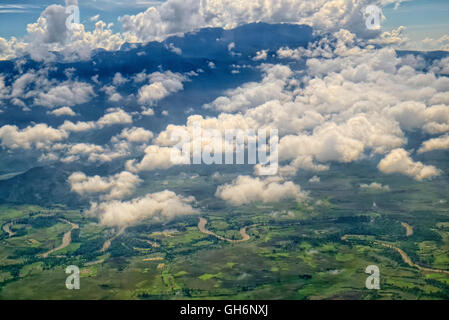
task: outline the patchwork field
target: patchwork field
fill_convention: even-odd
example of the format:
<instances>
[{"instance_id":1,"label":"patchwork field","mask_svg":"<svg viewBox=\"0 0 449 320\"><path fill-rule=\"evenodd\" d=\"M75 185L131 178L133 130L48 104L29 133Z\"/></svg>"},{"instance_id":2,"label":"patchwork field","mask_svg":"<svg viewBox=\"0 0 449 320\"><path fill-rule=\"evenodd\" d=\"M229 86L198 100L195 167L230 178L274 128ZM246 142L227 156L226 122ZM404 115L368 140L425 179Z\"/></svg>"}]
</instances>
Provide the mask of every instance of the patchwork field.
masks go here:
<instances>
[{"instance_id":1,"label":"patchwork field","mask_svg":"<svg viewBox=\"0 0 449 320\"><path fill-rule=\"evenodd\" d=\"M394 180L386 181L393 190L388 193L360 191L353 182L354 177L333 175L312 188L309 201L299 204L292 200L274 204L257 203L236 207L223 206L219 200L213 201L205 196L200 214L186 217L162 224L147 221L120 231L100 225L96 218L87 216L82 210L72 210L62 207L49 207L2 205L0 209L1 236L0 267L0 299L256 299L448 299L449 294L449 213L444 192L424 183L419 186L405 184L404 189L396 189ZM65 268L70 265L80 266L81 272L81 289L72 291L65 289ZM376 265L380 268L381 290L365 289L365 268L370 265ZM211 182L206 178L193 178L188 188L203 188ZM183 184L172 177L171 188L185 188ZM69 232L70 240L64 248L59 247ZM432 210L426 209L426 203L432 203ZM359 194L353 198L350 190ZM50 251L47 258L42 255Z\"/></svg>"}]
</instances>

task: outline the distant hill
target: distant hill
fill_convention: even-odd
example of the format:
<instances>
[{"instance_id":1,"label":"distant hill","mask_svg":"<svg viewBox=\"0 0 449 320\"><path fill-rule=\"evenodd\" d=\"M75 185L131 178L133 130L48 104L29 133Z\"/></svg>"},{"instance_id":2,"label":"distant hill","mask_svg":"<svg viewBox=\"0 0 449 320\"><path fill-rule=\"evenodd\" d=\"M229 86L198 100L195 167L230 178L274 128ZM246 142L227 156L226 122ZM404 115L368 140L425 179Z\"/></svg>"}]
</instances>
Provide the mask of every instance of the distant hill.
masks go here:
<instances>
[{"instance_id":1,"label":"distant hill","mask_svg":"<svg viewBox=\"0 0 449 320\"><path fill-rule=\"evenodd\" d=\"M36 167L24 173L7 180L0 181L0 202L43 205L61 204L65 204L69 206L75 206L82 203L82 199L75 193L71 192L71 188L67 180L71 173L63 168L56 166L50 166L46 167Z\"/></svg>"}]
</instances>

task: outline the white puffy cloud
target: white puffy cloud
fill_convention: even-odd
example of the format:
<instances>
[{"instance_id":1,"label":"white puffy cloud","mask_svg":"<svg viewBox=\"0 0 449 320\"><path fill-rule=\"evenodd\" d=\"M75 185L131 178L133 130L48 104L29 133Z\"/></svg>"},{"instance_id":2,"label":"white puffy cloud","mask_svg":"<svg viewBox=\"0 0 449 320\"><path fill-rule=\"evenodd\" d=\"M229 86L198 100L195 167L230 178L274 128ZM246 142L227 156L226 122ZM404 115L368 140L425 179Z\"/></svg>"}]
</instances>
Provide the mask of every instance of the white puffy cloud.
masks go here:
<instances>
[{"instance_id":1,"label":"white puffy cloud","mask_svg":"<svg viewBox=\"0 0 449 320\"><path fill-rule=\"evenodd\" d=\"M155 114L153 109L151 108L144 108L141 114L145 116L153 116Z\"/></svg>"},{"instance_id":2,"label":"white puffy cloud","mask_svg":"<svg viewBox=\"0 0 449 320\"><path fill-rule=\"evenodd\" d=\"M152 145L145 149L145 155L142 160L138 163L134 160L128 161L126 165L127 170L133 172L148 171L152 171L158 169L167 169L172 167L177 164L172 162L172 154L173 148L169 147L163 147Z\"/></svg>"},{"instance_id":3,"label":"white puffy cloud","mask_svg":"<svg viewBox=\"0 0 449 320\"><path fill-rule=\"evenodd\" d=\"M384 192L390 191L390 187L387 185L385 185L385 186L381 184L376 182L372 182L371 184L361 184L360 187L362 190L375 191L386 191Z\"/></svg>"},{"instance_id":4,"label":"white puffy cloud","mask_svg":"<svg viewBox=\"0 0 449 320\"><path fill-rule=\"evenodd\" d=\"M220 97L213 101L212 103L205 105L205 108L212 108L218 111L231 112L240 111L244 111L248 109L253 108L271 100L290 101L291 97L288 93L284 92L284 88L288 85L296 83L290 77L294 74L288 66L278 65L263 65L262 68L264 75L262 82L260 83L255 82L247 83L240 87L235 89L228 90L225 96Z\"/></svg>"},{"instance_id":5,"label":"white puffy cloud","mask_svg":"<svg viewBox=\"0 0 449 320\"><path fill-rule=\"evenodd\" d=\"M109 149L105 150L105 152L99 153L90 153L87 160L90 162L97 163L102 163L111 162L117 159L122 158L123 158L129 155L129 153L127 149L122 147L121 145L117 146L114 146L117 148Z\"/></svg>"},{"instance_id":6,"label":"white puffy cloud","mask_svg":"<svg viewBox=\"0 0 449 320\"><path fill-rule=\"evenodd\" d=\"M66 20L68 16L66 13L66 8L60 5L51 5L44 10L38 20L35 24L28 25L28 31L31 36L35 39L43 42L44 43L59 43L64 44L67 40L69 35L69 31L66 26Z\"/></svg>"},{"instance_id":7,"label":"white puffy cloud","mask_svg":"<svg viewBox=\"0 0 449 320\"><path fill-rule=\"evenodd\" d=\"M89 18L90 21L95 22L100 18L100 15L98 14L96 15L95 15Z\"/></svg>"},{"instance_id":8,"label":"white puffy cloud","mask_svg":"<svg viewBox=\"0 0 449 320\"><path fill-rule=\"evenodd\" d=\"M278 58L283 59L291 59L298 60L301 58L302 48L295 49L291 49L287 47L283 47L285 48L280 48L277 52L277 54Z\"/></svg>"},{"instance_id":9,"label":"white puffy cloud","mask_svg":"<svg viewBox=\"0 0 449 320\"><path fill-rule=\"evenodd\" d=\"M424 103L413 101L406 101L408 102L401 103L395 106L388 111L399 122L403 128L407 130L422 129L428 133L435 134L449 131L449 105L434 105L427 107ZM444 96L449 100L449 92L444 92ZM432 100L436 100L439 94L435 94L432 98Z\"/></svg>"},{"instance_id":10,"label":"white puffy cloud","mask_svg":"<svg viewBox=\"0 0 449 320\"><path fill-rule=\"evenodd\" d=\"M424 142L418 152L421 153L427 152L435 150L442 150L449 149L449 135L445 135L440 137L431 139Z\"/></svg>"},{"instance_id":11,"label":"white puffy cloud","mask_svg":"<svg viewBox=\"0 0 449 320\"><path fill-rule=\"evenodd\" d=\"M330 121L316 128L312 134L289 135L284 137L280 140L279 151L280 161L292 161L291 164L294 168L320 171L328 169L320 165L314 164L313 160L323 163L330 162L338 162L349 163L359 159L363 156L366 151L370 150L375 153L383 153L394 148L403 145L405 141L399 128L395 123L387 119L377 118L369 118L365 115L357 115L343 123L339 124Z\"/></svg>"},{"instance_id":12,"label":"white puffy cloud","mask_svg":"<svg viewBox=\"0 0 449 320\"><path fill-rule=\"evenodd\" d=\"M114 51L119 50L122 45L126 42L136 42L137 39L131 35L125 36L119 33L114 33L112 30L112 24L107 24L101 20L95 23L95 29L91 31L86 31L83 24L74 25L74 27L71 31L70 42L62 46L57 47L56 50L62 53L65 59L69 61L78 60L86 60L90 59L93 51L97 49L102 49L110 51Z\"/></svg>"},{"instance_id":13,"label":"white puffy cloud","mask_svg":"<svg viewBox=\"0 0 449 320\"><path fill-rule=\"evenodd\" d=\"M31 70L26 73L20 73L14 77L11 85L6 87L3 82L3 91L0 83L0 98L10 98L12 103L19 106L24 106L24 100L32 99L32 104L49 108L56 108L69 107L89 102L95 95L93 88L90 84L84 82L74 81L70 79L62 82L49 78L49 67L42 67L37 71Z\"/></svg>"},{"instance_id":14,"label":"white puffy cloud","mask_svg":"<svg viewBox=\"0 0 449 320\"><path fill-rule=\"evenodd\" d=\"M20 40L15 37L12 37L8 40L4 38L0 37L0 60L10 60L15 58L19 55L23 54L24 51L27 45L24 41Z\"/></svg>"},{"instance_id":15,"label":"white puffy cloud","mask_svg":"<svg viewBox=\"0 0 449 320\"><path fill-rule=\"evenodd\" d=\"M118 33L113 33L112 28L113 24L107 24L102 21L96 21L95 28L91 31L86 31L84 25L73 23L71 30L67 29L66 22L68 15L66 12L66 8L60 5L49 5L42 13L36 22L27 25L27 36L22 40L12 37L9 41L0 37L0 59L10 59L29 54L32 59L39 61L53 61L56 59L55 52L59 52L65 60L71 61L76 60L86 60L90 58L92 53L95 49L118 50L123 43L128 42L136 42L138 39L130 34L125 35ZM67 5L74 3L74 1L68 1Z\"/></svg>"},{"instance_id":16,"label":"white puffy cloud","mask_svg":"<svg viewBox=\"0 0 449 320\"><path fill-rule=\"evenodd\" d=\"M102 21L96 22L94 30L89 32L84 30L84 25L73 23L71 30L67 29L66 22L68 15L65 11L65 7L58 5L51 5L45 9L36 22L28 25L26 29L31 40L26 46L24 51L30 54L33 59L38 60L54 60L56 56L51 52L60 52L66 60L84 60L89 59L93 50L101 48L107 50L118 50L123 43L127 41L134 42L136 38L131 36L125 37L119 33L113 33L111 29L112 25L108 25Z\"/></svg>"},{"instance_id":17,"label":"white puffy cloud","mask_svg":"<svg viewBox=\"0 0 449 320\"><path fill-rule=\"evenodd\" d=\"M420 162L416 162L410 157L410 153L403 149L395 149L388 154L384 159L382 159L378 166L380 171L386 174L400 173L414 178L419 181L437 176L441 174L441 171L434 166L426 165Z\"/></svg>"},{"instance_id":18,"label":"white puffy cloud","mask_svg":"<svg viewBox=\"0 0 449 320\"><path fill-rule=\"evenodd\" d=\"M165 98L171 94L179 91L183 90L183 82L187 81L186 77L178 73L174 73L170 71L163 72L165 73L157 72L153 73L148 76L150 84L144 86L139 89L138 96L138 102L143 105L152 105L157 102Z\"/></svg>"},{"instance_id":19,"label":"white puffy cloud","mask_svg":"<svg viewBox=\"0 0 449 320\"><path fill-rule=\"evenodd\" d=\"M96 128L96 123L94 122L80 122L74 123L70 121L66 120L59 128L60 129L69 132L81 132L90 130Z\"/></svg>"},{"instance_id":20,"label":"white puffy cloud","mask_svg":"<svg viewBox=\"0 0 449 320\"><path fill-rule=\"evenodd\" d=\"M0 136L1 146L7 148L16 149L20 148L27 149L34 147L40 149L51 146L52 143L64 140L68 137L68 133L62 130L52 128L45 124L38 124L33 126L29 126L23 129L20 129L16 126L6 125L0 128Z\"/></svg>"},{"instance_id":21,"label":"white puffy cloud","mask_svg":"<svg viewBox=\"0 0 449 320\"><path fill-rule=\"evenodd\" d=\"M178 130L185 130L191 135L195 122L205 129L216 129L223 133L226 129L257 130L261 128L278 129L281 136L279 150L280 161L289 163L279 168L282 176L294 175L298 169L317 171L328 170L330 162L348 163L377 154L386 154L407 144L406 132L419 129L428 133L443 133L449 130L448 106L446 100L449 95L449 78L425 72L417 58L413 62L409 56L400 59L392 48L376 49L372 47L360 48L353 34L345 30L341 30L328 38L323 38L318 45L302 51L301 55L307 57L305 75L296 75L288 66L274 65L262 65L263 76L262 81L248 83L228 92L205 106L222 112L215 117L189 116L185 126L170 125L153 140L157 146L171 147L176 143L169 138Z\"/></svg>"},{"instance_id":22,"label":"white puffy cloud","mask_svg":"<svg viewBox=\"0 0 449 320\"><path fill-rule=\"evenodd\" d=\"M241 0L169 0L158 6L149 8L144 12L134 15L126 15L120 19L124 30L143 41L163 39L169 35L191 31L205 27L223 27L229 29L242 24L256 22L281 23L303 23L311 25L319 30L334 31L345 28L357 33L361 36L372 37L380 33L366 30L362 11L368 4L376 4L381 6L393 3L399 3L403 0L382 0L378 1L362 0L350 0L346 1L336 0L283 0L275 1L255 0L251 1Z\"/></svg>"},{"instance_id":23,"label":"white puffy cloud","mask_svg":"<svg viewBox=\"0 0 449 320\"><path fill-rule=\"evenodd\" d=\"M0 100L6 98L9 94L9 89L5 84L5 79L4 75L0 74Z\"/></svg>"},{"instance_id":24,"label":"white puffy cloud","mask_svg":"<svg viewBox=\"0 0 449 320\"><path fill-rule=\"evenodd\" d=\"M128 79L124 78L121 73L116 73L114 76L113 80L113 84L116 86L120 86L128 82Z\"/></svg>"},{"instance_id":25,"label":"white puffy cloud","mask_svg":"<svg viewBox=\"0 0 449 320\"><path fill-rule=\"evenodd\" d=\"M255 178L248 176L240 176L230 184L217 187L216 196L228 202L233 205L240 205L247 204L252 202L261 201L266 203L271 202L278 202L287 199L295 199L298 201L302 201L307 197L307 193L303 192L299 186L290 181L283 182L282 179L273 177L265 179Z\"/></svg>"},{"instance_id":26,"label":"white puffy cloud","mask_svg":"<svg viewBox=\"0 0 449 320\"><path fill-rule=\"evenodd\" d=\"M267 56L268 50L262 50L257 52L255 58L254 56L253 61L262 61L267 59Z\"/></svg>"},{"instance_id":27,"label":"white puffy cloud","mask_svg":"<svg viewBox=\"0 0 449 320\"><path fill-rule=\"evenodd\" d=\"M125 171L115 175L105 178L99 176L87 177L84 173L80 172L73 173L69 178L72 190L82 196L92 194L102 194L101 199L106 200L117 200L122 199L132 194L136 188L142 181L139 177L131 173Z\"/></svg>"},{"instance_id":28,"label":"white puffy cloud","mask_svg":"<svg viewBox=\"0 0 449 320\"><path fill-rule=\"evenodd\" d=\"M166 190L158 193L149 194L144 197L137 198L127 202L115 201L111 201L99 203L93 203L88 213L99 217L101 224L108 226L130 226L148 219L155 222L166 222L178 217L189 215L198 214L198 210L191 206L196 200L192 197L184 197L173 192Z\"/></svg>"},{"instance_id":29,"label":"white puffy cloud","mask_svg":"<svg viewBox=\"0 0 449 320\"><path fill-rule=\"evenodd\" d=\"M131 124L132 122L132 116L123 110L119 108L114 108L106 110L109 111L102 117L97 121L97 123L100 127L119 124Z\"/></svg>"},{"instance_id":30,"label":"white puffy cloud","mask_svg":"<svg viewBox=\"0 0 449 320\"><path fill-rule=\"evenodd\" d=\"M80 154L84 155L88 155L92 153L99 153L104 152L104 148L101 146L92 144L84 143L79 143L71 146L69 152L67 152L71 155L80 155Z\"/></svg>"},{"instance_id":31,"label":"white puffy cloud","mask_svg":"<svg viewBox=\"0 0 449 320\"><path fill-rule=\"evenodd\" d=\"M424 50L428 51L433 50L449 50L449 35L447 34L444 35L437 39L428 37L422 40L421 45L421 49Z\"/></svg>"},{"instance_id":32,"label":"white puffy cloud","mask_svg":"<svg viewBox=\"0 0 449 320\"><path fill-rule=\"evenodd\" d=\"M94 129L100 129L106 126L117 125L122 125L133 124L132 116L125 111L119 108L111 108L107 109L105 115L100 118L96 121L81 121L74 123L67 120L58 128L68 132L81 132L88 131Z\"/></svg>"},{"instance_id":33,"label":"white puffy cloud","mask_svg":"<svg viewBox=\"0 0 449 320\"><path fill-rule=\"evenodd\" d=\"M173 43L171 43L167 46L166 44L166 48L172 52L178 54L178 55L182 55L182 50L179 48L175 47Z\"/></svg>"},{"instance_id":34,"label":"white puffy cloud","mask_svg":"<svg viewBox=\"0 0 449 320\"><path fill-rule=\"evenodd\" d=\"M448 75L449 73L449 57L447 57L439 60L435 60L432 65L430 69L430 71L431 71L436 74L444 74Z\"/></svg>"},{"instance_id":35,"label":"white puffy cloud","mask_svg":"<svg viewBox=\"0 0 449 320\"><path fill-rule=\"evenodd\" d=\"M133 127L128 129L123 129L121 133L115 137L113 137L113 141L115 142L121 139L125 139L129 142L136 143L146 143L150 141L154 136L152 132L151 131L140 128Z\"/></svg>"},{"instance_id":36,"label":"white puffy cloud","mask_svg":"<svg viewBox=\"0 0 449 320\"><path fill-rule=\"evenodd\" d=\"M404 44L408 39L403 34L406 28L403 26L401 26L397 28L390 31L386 31L381 34L378 38L370 40L369 43L373 43L381 45L392 45L390 44L400 45Z\"/></svg>"},{"instance_id":37,"label":"white puffy cloud","mask_svg":"<svg viewBox=\"0 0 449 320\"><path fill-rule=\"evenodd\" d=\"M60 106L72 106L85 103L91 100L91 98L95 96L92 86L88 84L80 82L66 82L52 88L47 92L43 93L39 93L37 97L34 100L34 104L46 107L52 108Z\"/></svg>"},{"instance_id":38,"label":"white puffy cloud","mask_svg":"<svg viewBox=\"0 0 449 320\"><path fill-rule=\"evenodd\" d=\"M62 116L76 116L76 114L71 108L67 107L63 107L56 109L52 111L51 110L51 115L52 114L59 117Z\"/></svg>"},{"instance_id":39,"label":"white puffy cloud","mask_svg":"<svg viewBox=\"0 0 449 320\"><path fill-rule=\"evenodd\" d=\"M104 87L100 89L100 90L105 92L108 97L108 101L113 102L118 102L124 98L117 92L115 87L113 86L104 86Z\"/></svg>"}]
</instances>

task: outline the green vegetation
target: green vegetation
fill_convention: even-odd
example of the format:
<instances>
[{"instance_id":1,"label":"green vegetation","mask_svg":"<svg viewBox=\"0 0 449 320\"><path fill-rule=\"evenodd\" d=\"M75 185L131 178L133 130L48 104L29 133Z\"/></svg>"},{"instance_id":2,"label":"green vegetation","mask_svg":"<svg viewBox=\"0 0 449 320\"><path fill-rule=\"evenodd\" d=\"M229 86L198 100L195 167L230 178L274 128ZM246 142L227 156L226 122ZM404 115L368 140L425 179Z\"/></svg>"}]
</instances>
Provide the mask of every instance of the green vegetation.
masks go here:
<instances>
[{"instance_id":1,"label":"green vegetation","mask_svg":"<svg viewBox=\"0 0 449 320\"><path fill-rule=\"evenodd\" d=\"M0 205L0 298L5 299L449 299L449 274L424 271L407 264L393 247L402 249L413 262L425 268L449 270L449 208L441 199L447 199L447 184L437 186L428 182L416 182L404 177L369 177L373 169L367 170L367 164L362 164L349 174L346 168L338 167L321 175L321 184L312 187L310 200L300 204L290 200L275 204L255 203L237 207L229 206L209 194L211 179L205 175L184 181L182 177L169 176L144 184L138 193L154 192L164 182L174 191L180 193L187 189L195 191L209 230L227 239L241 239L240 229L246 227L251 239L245 242L231 243L198 231L198 216L186 217L162 224L149 221L130 227L122 234L113 240L107 252L101 252L104 243L115 235L117 230L99 225L95 218L84 215L81 209L73 210L63 206ZM81 270L81 291L70 291L65 288L65 267L76 264ZM366 267L373 264L379 266L381 274L381 290L372 291L365 288ZM80 225L80 229L72 231L72 243L45 259L38 255L60 245L63 235L72 228L61 218ZM364 192L359 189L360 180L366 183L374 180L390 187L390 192ZM413 228L413 234L408 236L401 222L405 222ZM299 177L297 183L304 184L310 177ZM232 180L235 174L220 178ZM9 226L10 235L4 229L5 224Z\"/></svg>"}]
</instances>

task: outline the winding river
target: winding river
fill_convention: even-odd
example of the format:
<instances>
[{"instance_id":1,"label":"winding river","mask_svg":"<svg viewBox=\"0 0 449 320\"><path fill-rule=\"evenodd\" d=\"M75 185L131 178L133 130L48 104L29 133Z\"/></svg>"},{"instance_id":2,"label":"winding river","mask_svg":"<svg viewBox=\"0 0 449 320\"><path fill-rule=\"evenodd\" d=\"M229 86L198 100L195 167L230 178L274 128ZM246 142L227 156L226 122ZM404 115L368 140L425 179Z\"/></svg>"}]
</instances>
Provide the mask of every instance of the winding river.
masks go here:
<instances>
[{"instance_id":1,"label":"winding river","mask_svg":"<svg viewBox=\"0 0 449 320\"><path fill-rule=\"evenodd\" d=\"M122 227L116 235L111 238L107 240L106 240L101 250L99 251L102 253L108 250L110 247L113 241L122 234L126 229L126 227Z\"/></svg>"},{"instance_id":2,"label":"winding river","mask_svg":"<svg viewBox=\"0 0 449 320\"><path fill-rule=\"evenodd\" d=\"M243 239L237 240L228 239L226 238L221 236L214 233L215 232L209 231L206 227L206 226L208 222L205 218L200 217L200 222L199 220L198 228L202 233L213 236L221 240L226 241L232 243L238 243L245 242L250 240L250 236L247 233L247 229L248 227L244 227L240 230L240 234L242 238ZM253 225L249 227L251 227L257 225Z\"/></svg>"},{"instance_id":3,"label":"winding river","mask_svg":"<svg viewBox=\"0 0 449 320\"><path fill-rule=\"evenodd\" d=\"M12 225L12 223L8 223L3 226L3 231L7 233L8 233L9 237L13 237L16 233L14 232L10 229Z\"/></svg>"},{"instance_id":4,"label":"winding river","mask_svg":"<svg viewBox=\"0 0 449 320\"><path fill-rule=\"evenodd\" d=\"M399 253L403 261L411 267L417 268L418 270L428 272L438 273L449 274L448 270L435 269L426 267L423 267L413 262L409 256L401 249L392 245L392 244L387 243L375 240L372 240L373 244L382 246L387 248L392 249ZM412 235L413 235L413 228L409 225L406 223L402 222L401 224L406 230L406 236L408 237ZM362 237L359 235L346 235L341 238L344 241L348 241L348 237Z\"/></svg>"},{"instance_id":5,"label":"winding river","mask_svg":"<svg viewBox=\"0 0 449 320\"><path fill-rule=\"evenodd\" d=\"M72 229L64 234L62 241L62 244L56 248L52 249L45 253L38 255L38 257L46 258L51 254L67 247L70 245L72 240L71 235L72 231L76 229L79 229L79 225L76 224L64 219L60 219L60 221L61 221L68 224L72 226Z\"/></svg>"}]
</instances>

